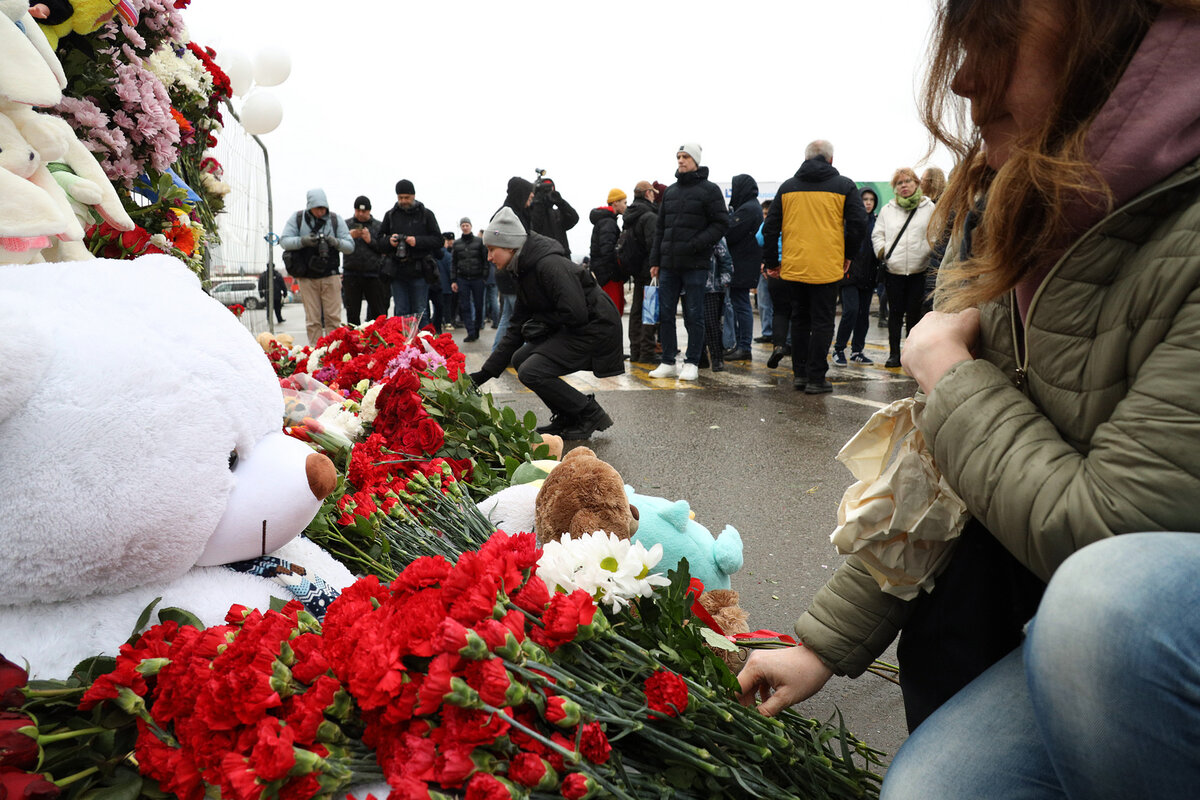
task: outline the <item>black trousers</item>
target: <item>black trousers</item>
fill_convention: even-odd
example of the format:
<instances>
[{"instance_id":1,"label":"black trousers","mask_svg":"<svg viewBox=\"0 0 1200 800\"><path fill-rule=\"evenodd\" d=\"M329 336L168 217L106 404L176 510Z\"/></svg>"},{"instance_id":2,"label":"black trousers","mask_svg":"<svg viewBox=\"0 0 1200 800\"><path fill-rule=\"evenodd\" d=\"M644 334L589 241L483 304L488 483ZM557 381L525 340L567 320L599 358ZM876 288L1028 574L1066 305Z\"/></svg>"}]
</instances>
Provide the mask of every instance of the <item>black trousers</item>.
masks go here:
<instances>
[{"instance_id":1,"label":"black trousers","mask_svg":"<svg viewBox=\"0 0 1200 800\"><path fill-rule=\"evenodd\" d=\"M886 279L886 288L889 306L889 322L888 327L890 355L899 358L902 328L906 326L908 334L923 316L923 303L925 295L925 272L909 275L896 275L889 272Z\"/></svg>"},{"instance_id":2,"label":"black trousers","mask_svg":"<svg viewBox=\"0 0 1200 800\"><path fill-rule=\"evenodd\" d=\"M724 293L710 293L705 293L704 302L705 336L705 344L711 364L723 364L723 333L722 322L725 299Z\"/></svg>"},{"instance_id":3,"label":"black trousers","mask_svg":"<svg viewBox=\"0 0 1200 800\"><path fill-rule=\"evenodd\" d=\"M628 314L628 332L630 345L629 350L632 361L642 363L658 363L659 359L655 351L658 324L646 324L642 322L644 303L644 292L648 282L639 281L635 278L631 303Z\"/></svg>"},{"instance_id":4,"label":"black trousers","mask_svg":"<svg viewBox=\"0 0 1200 800\"><path fill-rule=\"evenodd\" d=\"M767 282L772 306L772 345L777 346L784 346L787 342L791 319L791 303L790 294L786 282L780 278L768 278Z\"/></svg>"},{"instance_id":5,"label":"black trousers","mask_svg":"<svg viewBox=\"0 0 1200 800\"><path fill-rule=\"evenodd\" d=\"M561 333L537 343L526 343L514 353L511 362L521 383L537 395L553 414L561 414L571 417L577 417L588 403L588 397L563 380L561 376L585 369L591 369L593 342L585 337ZM554 357L550 357L544 351L554 352Z\"/></svg>"},{"instance_id":6,"label":"black trousers","mask_svg":"<svg viewBox=\"0 0 1200 800\"><path fill-rule=\"evenodd\" d=\"M793 372L795 378L811 383L823 383L828 367L828 355L834 332L835 309L839 291L838 281L826 284L810 284L793 281L783 281L790 304ZM777 329L772 332L777 341L782 339L781 332ZM778 305L775 320L779 320Z\"/></svg>"},{"instance_id":7,"label":"black trousers","mask_svg":"<svg viewBox=\"0 0 1200 800\"><path fill-rule=\"evenodd\" d=\"M367 304L366 317L369 323L379 316L387 314L391 298L389 285L378 275L364 275L347 271L343 276L342 287L347 322L356 326L361 324L360 316L364 299Z\"/></svg>"}]
</instances>

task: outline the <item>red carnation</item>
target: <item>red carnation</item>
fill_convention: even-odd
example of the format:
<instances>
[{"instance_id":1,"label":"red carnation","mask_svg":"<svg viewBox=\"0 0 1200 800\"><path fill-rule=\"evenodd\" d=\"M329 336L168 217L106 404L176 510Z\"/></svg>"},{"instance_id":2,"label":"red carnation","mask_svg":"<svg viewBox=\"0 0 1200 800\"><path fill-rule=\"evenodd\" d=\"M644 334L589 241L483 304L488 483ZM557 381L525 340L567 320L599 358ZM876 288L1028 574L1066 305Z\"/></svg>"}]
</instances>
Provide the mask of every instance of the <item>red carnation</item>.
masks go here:
<instances>
[{"instance_id":1,"label":"red carnation","mask_svg":"<svg viewBox=\"0 0 1200 800\"><path fill-rule=\"evenodd\" d=\"M543 580L535 574L530 576L524 586L511 598L518 607L532 614L541 615L550 601L550 593Z\"/></svg>"},{"instance_id":2,"label":"red carnation","mask_svg":"<svg viewBox=\"0 0 1200 800\"><path fill-rule=\"evenodd\" d=\"M486 773L478 773L471 777L466 787L465 800L511 800L512 794L505 783L491 775Z\"/></svg>"},{"instance_id":3,"label":"red carnation","mask_svg":"<svg viewBox=\"0 0 1200 800\"><path fill-rule=\"evenodd\" d=\"M527 788L547 790L555 787L558 782L557 774L549 763L538 755L530 752L522 752L512 758L509 763L508 774L509 779Z\"/></svg>"},{"instance_id":4,"label":"red carnation","mask_svg":"<svg viewBox=\"0 0 1200 800\"><path fill-rule=\"evenodd\" d=\"M599 786L590 778L581 773L571 773L562 781L561 794L569 800L582 800L593 796Z\"/></svg>"},{"instance_id":5,"label":"red carnation","mask_svg":"<svg viewBox=\"0 0 1200 800\"><path fill-rule=\"evenodd\" d=\"M574 640L580 627L590 625L596 610L595 606L590 595L582 589L578 589L570 594L555 593L542 619L545 628L534 627L531 631L531 638L538 644L553 650L559 646Z\"/></svg>"},{"instance_id":6,"label":"red carnation","mask_svg":"<svg viewBox=\"0 0 1200 800\"><path fill-rule=\"evenodd\" d=\"M658 670L646 679L644 683L644 689L648 705L650 709L672 717L677 716L686 709L688 701L688 689L685 682L679 675L667 670Z\"/></svg>"},{"instance_id":7,"label":"red carnation","mask_svg":"<svg viewBox=\"0 0 1200 800\"><path fill-rule=\"evenodd\" d=\"M597 764L602 764L607 762L610 756L612 748L599 722L591 722L581 727L580 751L590 761Z\"/></svg>"}]
</instances>

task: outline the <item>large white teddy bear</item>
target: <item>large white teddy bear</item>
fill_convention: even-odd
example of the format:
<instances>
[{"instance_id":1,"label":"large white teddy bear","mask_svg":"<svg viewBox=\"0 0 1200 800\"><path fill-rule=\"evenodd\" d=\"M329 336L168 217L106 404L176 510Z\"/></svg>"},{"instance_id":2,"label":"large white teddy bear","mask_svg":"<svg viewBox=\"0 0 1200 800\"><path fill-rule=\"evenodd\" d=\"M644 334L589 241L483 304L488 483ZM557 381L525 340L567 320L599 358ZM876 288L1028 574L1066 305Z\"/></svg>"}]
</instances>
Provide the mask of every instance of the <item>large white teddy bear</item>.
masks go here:
<instances>
[{"instance_id":1,"label":"large white teddy bear","mask_svg":"<svg viewBox=\"0 0 1200 800\"><path fill-rule=\"evenodd\" d=\"M3 555L5 589L0 594L0 653L14 661L27 660L35 677L65 677L82 658L101 653L115 654L145 607L155 599L196 613L206 625L220 624L233 602L264 609L272 597L295 598L287 583L303 582L296 569L271 579L234 571L222 565L270 554L339 590L354 580L345 568L306 539L296 539L337 483L330 460L282 432L283 399L277 378L258 343L224 306L202 292L195 277L172 257L147 256L132 262L96 260L82 263L0 266L0 551Z\"/></svg>"}]
</instances>

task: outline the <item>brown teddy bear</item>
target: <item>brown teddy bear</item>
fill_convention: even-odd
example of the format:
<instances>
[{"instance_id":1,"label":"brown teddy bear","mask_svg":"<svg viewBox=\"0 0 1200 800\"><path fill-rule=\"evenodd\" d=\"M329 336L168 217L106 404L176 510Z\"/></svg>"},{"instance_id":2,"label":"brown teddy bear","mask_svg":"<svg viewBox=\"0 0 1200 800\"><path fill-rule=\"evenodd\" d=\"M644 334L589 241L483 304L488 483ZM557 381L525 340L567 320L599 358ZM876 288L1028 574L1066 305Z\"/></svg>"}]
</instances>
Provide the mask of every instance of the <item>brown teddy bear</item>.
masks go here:
<instances>
[{"instance_id":1,"label":"brown teddy bear","mask_svg":"<svg viewBox=\"0 0 1200 800\"><path fill-rule=\"evenodd\" d=\"M698 599L699 603L714 619L726 635L730 636L736 634L749 632L747 612L739 606L740 597L737 591L725 589L716 589L703 592ZM713 648L733 673L737 674L745 663L747 652L744 647L734 651Z\"/></svg>"},{"instance_id":2,"label":"brown teddy bear","mask_svg":"<svg viewBox=\"0 0 1200 800\"><path fill-rule=\"evenodd\" d=\"M613 467L598 458L590 448L579 446L567 453L559 464L549 473L537 495L535 503L535 530L539 544L560 538L563 533L570 533L573 538L600 530L628 539L637 531L637 510L628 501L621 476Z\"/></svg>"}]
</instances>

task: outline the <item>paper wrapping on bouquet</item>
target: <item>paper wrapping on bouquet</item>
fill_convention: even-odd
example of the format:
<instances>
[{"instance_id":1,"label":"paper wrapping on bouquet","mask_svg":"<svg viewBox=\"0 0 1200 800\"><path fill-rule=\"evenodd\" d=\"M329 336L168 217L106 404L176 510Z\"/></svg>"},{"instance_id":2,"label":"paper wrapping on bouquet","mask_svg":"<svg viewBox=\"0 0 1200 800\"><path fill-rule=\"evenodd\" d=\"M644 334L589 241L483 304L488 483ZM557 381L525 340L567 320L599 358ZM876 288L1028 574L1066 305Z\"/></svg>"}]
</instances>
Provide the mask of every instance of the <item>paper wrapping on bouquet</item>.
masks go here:
<instances>
[{"instance_id":1,"label":"paper wrapping on bouquet","mask_svg":"<svg viewBox=\"0 0 1200 800\"><path fill-rule=\"evenodd\" d=\"M643 290L642 323L649 325L657 324L659 321L659 303L657 279L654 279L649 285L645 286Z\"/></svg>"},{"instance_id":2,"label":"paper wrapping on bouquet","mask_svg":"<svg viewBox=\"0 0 1200 800\"><path fill-rule=\"evenodd\" d=\"M846 490L838 510L838 527L830 538L841 554L856 554L886 592L906 600L916 597L921 589L931 590L969 516L965 504L941 475L916 424L924 407L923 401L908 397L877 411L837 455L858 481Z\"/></svg>"}]
</instances>

